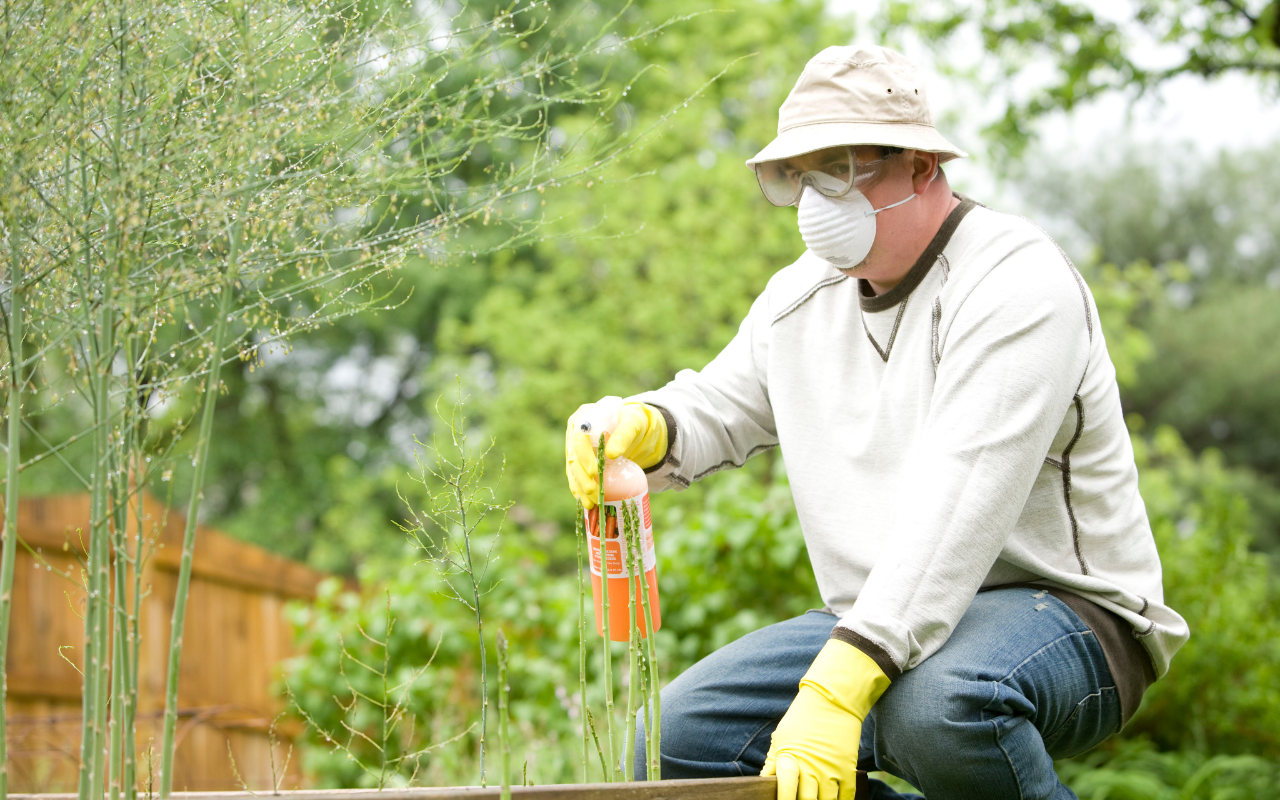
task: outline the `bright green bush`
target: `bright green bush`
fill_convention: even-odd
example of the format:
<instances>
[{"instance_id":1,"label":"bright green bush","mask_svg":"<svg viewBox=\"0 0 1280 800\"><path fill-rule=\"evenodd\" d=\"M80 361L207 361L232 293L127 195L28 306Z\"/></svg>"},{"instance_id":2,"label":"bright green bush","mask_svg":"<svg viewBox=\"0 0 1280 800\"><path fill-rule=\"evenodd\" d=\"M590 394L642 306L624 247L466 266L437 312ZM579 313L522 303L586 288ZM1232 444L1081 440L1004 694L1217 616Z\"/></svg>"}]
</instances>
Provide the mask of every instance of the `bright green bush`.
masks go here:
<instances>
[{"instance_id":1,"label":"bright green bush","mask_svg":"<svg viewBox=\"0 0 1280 800\"><path fill-rule=\"evenodd\" d=\"M1174 430L1162 427L1148 436L1135 436L1136 454L1142 478L1142 490L1162 557L1167 602L1188 620L1193 636L1174 660L1169 676L1152 687L1131 729L1150 738L1159 748L1212 753L1280 754L1280 586L1268 557L1250 549L1251 511L1238 489L1241 476L1224 466L1213 450L1193 457Z\"/></svg>"},{"instance_id":2,"label":"bright green bush","mask_svg":"<svg viewBox=\"0 0 1280 800\"><path fill-rule=\"evenodd\" d=\"M1192 751L1159 751L1149 740L1133 739L1114 749L1100 751L1058 765L1059 776L1083 800L1252 800L1275 797L1280 790L1280 763L1252 755L1205 754Z\"/></svg>"},{"instance_id":3,"label":"bright green bush","mask_svg":"<svg viewBox=\"0 0 1280 800\"><path fill-rule=\"evenodd\" d=\"M397 567L366 567L359 591L344 590L338 582L327 583L316 602L289 610L301 653L284 666L285 680L296 715L308 723L302 754L310 785L324 787L475 784L479 782L479 677L474 616L449 591L435 567L407 552ZM754 629L820 604L781 468L762 458L757 464L681 494L653 497L663 620L657 639L661 675L665 682L711 650ZM499 540L477 541L477 549L490 553L491 575L500 575L484 598L486 638L501 630L509 642L513 759L520 773L512 779L545 784L599 779L598 755L592 747L590 769L582 769L578 663L578 580L575 565L558 564L548 555L552 537L574 537L573 531L535 531L510 524ZM599 649L588 588L588 702L602 740L604 728ZM493 707L485 748L496 753ZM497 784L491 758L486 781ZM624 656L615 648L615 669ZM615 679L615 695L624 691Z\"/></svg>"},{"instance_id":4,"label":"bright green bush","mask_svg":"<svg viewBox=\"0 0 1280 800\"><path fill-rule=\"evenodd\" d=\"M479 682L475 623L468 610L444 594L444 584L429 566L407 554L403 566L392 574L363 574L365 589L355 593L331 582L312 605L294 605L290 611L301 653L284 665L284 680L296 715L309 723L301 752L309 786L326 788L420 785L469 785L479 783ZM510 643L512 723L519 737L513 744L513 759L538 783L582 780L580 766L567 760L579 735L577 706L576 581L547 576L536 558L516 558L504 572L505 580L491 593L486 637L501 629ZM486 782L496 785L496 703L492 701L485 749L490 755ZM490 669L490 694L496 687L496 669ZM389 722L394 735L383 739L383 729Z\"/></svg>"},{"instance_id":5,"label":"bright green bush","mask_svg":"<svg viewBox=\"0 0 1280 800\"><path fill-rule=\"evenodd\" d=\"M1232 465L1252 467L1259 475L1258 486L1246 486L1259 517L1258 544L1280 554L1280 442L1280 380L1280 350L1273 346L1280 333L1280 291L1262 286L1231 285L1201 292L1193 306L1184 309L1163 305L1154 310L1146 326L1161 355L1144 363L1127 401L1151 420L1175 427L1193 450L1218 449Z\"/></svg>"}]
</instances>

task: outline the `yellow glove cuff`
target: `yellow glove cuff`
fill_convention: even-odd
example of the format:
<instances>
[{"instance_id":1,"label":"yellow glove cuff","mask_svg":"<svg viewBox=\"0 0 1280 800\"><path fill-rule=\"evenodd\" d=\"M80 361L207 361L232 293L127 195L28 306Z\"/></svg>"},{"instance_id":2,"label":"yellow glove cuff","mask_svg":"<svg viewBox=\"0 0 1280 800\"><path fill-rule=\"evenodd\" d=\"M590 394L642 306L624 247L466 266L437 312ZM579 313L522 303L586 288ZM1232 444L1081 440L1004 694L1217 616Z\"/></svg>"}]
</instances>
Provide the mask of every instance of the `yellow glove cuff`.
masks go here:
<instances>
[{"instance_id":1,"label":"yellow glove cuff","mask_svg":"<svg viewBox=\"0 0 1280 800\"><path fill-rule=\"evenodd\" d=\"M859 719L863 719L890 684L890 680L873 659L854 646L838 639L831 639L823 647L800 683L802 687L807 686L823 694L828 699Z\"/></svg>"}]
</instances>

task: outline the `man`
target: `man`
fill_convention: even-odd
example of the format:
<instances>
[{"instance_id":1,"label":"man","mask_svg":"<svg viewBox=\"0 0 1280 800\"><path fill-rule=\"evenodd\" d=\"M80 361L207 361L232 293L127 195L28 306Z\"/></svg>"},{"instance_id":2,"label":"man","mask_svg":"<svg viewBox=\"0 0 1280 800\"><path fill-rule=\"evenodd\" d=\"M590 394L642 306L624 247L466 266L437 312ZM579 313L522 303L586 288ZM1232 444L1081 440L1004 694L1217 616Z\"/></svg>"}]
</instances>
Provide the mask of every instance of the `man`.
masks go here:
<instances>
[{"instance_id":1,"label":"man","mask_svg":"<svg viewBox=\"0 0 1280 800\"><path fill-rule=\"evenodd\" d=\"M780 446L825 609L759 630L703 659L663 690L662 777L777 775L779 799L852 797L856 767L899 775L930 798L1057 798L1074 796L1057 778L1052 759L1081 753L1120 729L1189 634L1183 619L1163 604L1160 564L1142 501L1115 378L1091 293L1068 259L1044 233L1026 221L982 207L951 192L940 165L965 154L935 130L918 73L901 55L883 48L831 47L812 58L781 108L777 138L749 161L769 202L795 206L806 253L771 279L729 345L700 372L684 371L665 387L630 399L607 445L607 456L628 455L646 468L652 489L679 488L768 447ZM568 482L588 507L595 497L595 453L572 419L566 437ZM880 781L870 781L863 797L899 796Z\"/></svg>"}]
</instances>

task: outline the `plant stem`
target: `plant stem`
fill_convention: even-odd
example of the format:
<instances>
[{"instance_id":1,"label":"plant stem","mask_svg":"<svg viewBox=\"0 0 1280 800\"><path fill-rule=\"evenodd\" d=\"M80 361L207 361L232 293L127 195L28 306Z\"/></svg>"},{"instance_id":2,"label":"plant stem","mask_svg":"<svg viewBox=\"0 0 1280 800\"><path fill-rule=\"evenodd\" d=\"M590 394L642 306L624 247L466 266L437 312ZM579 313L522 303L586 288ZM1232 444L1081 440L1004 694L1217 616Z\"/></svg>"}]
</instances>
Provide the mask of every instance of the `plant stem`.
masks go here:
<instances>
[{"instance_id":1,"label":"plant stem","mask_svg":"<svg viewBox=\"0 0 1280 800\"><path fill-rule=\"evenodd\" d=\"M635 720L637 710L636 699L639 677L638 663L640 634L637 622L636 596L637 590L635 583L636 575L642 575L637 558L636 514L634 500L624 500L621 507L625 536L621 538L625 544L627 556L626 560L629 631L628 654L628 694L625 731L624 735L623 766L625 780L630 781L634 779L634 739L636 727Z\"/></svg>"},{"instance_id":2,"label":"plant stem","mask_svg":"<svg viewBox=\"0 0 1280 800\"><path fill-rule=\"evenodd\" d=\"M598 447L598 473L597 534L599 538L599 549L601 580L603 677L605 696L605 706L606 742L609 764L604 777L606 783L615 780L617 771L613 732L613 710L612 664L611 643L609 629L610 613L609 592L609 576L607 556L607 518L604 496L603 476L604 472L604 437L601 437Z\"/></svg>"},{"instance_id":3,"label":"plant stem","mask_svg":"<svg viewBox=\"0 0 1280 800\"><path fill-rule=\"evenodd\" d=\"M647 576L642 576L640 583L641 600L647 634L647 659L649 696L646 708L646 753L648 760L647 779L653 781L660 780L660 721L661 717L659 680L656 649L656 637Z\"/></svg>"},{"instance_id":4,"label":"plant stem","mask_svg":"<svg viewBox=\"0 0 1280 800\"><path fill-rule=\"evenodd\" d=\"M114 348L114 318L110 291L105 291L96 325L97 331L89 336L93 356L90 380L94 406L93 450L94 462L90 490L90 529L87 561L81 744L78 796L82 800L100 796L102 792L103 752L107 706L105 679L109 672L107 613L110 568L108 510L110 456L110 437L109 386Z\"/></svg>"},{"instance_id":5,"label":"plant stem","mask_svg":"<svg viewBox=\"0 0 1280 800\"><path fill-rule=\"evenodd\" d=\"M607 782L609 770L603 749L601 746L594 724L594 717L588 708L586 715L591 735L595 743L596 752L600 762L601 771Z\"/></svg>"},{"instance_id":6,"label":"plant stem","mask_svg":"<svg viewBox=\"0 0 1280 800\"><path fill-rule=\"evenodd\" d=\"M20 430L23 378L22 364L23 328L23 299L21 295L21 270L16 241L10 241L8 334L9 376L6 423L7 427L5 512L2 546L0 554L0 800L7 797L8 760L6 743L7 649L12 604L16 551L20 450ZM6 223L4 233L6 239L18 233L9 230Z\"/></svg>"},{"instance_id":7,"label":"plant stem","mask_svg":"<svg viewBox=\"0 0 1280 800\"><path fill-rule=\"evenodd\" d=\"M138 423L130 403L120 425L117 460L125 467L112 473L112 507L113 517L111 550L114 575L114 593L112 638L110 745L107 778L111 799L118 800L122 791L127 793L131 784L125 783L125 773L133 751L135 739L132 728L126 726L131 701L130 688L135 682L132 677L134 670L129 639L131 617L129 610L128 577L132 560L128 548L129 507L132 481L130 453L134 450ZM123 353L128 375L133 375L134 354L130 337L123 338ZM137 397L136 385L129 383L127 396Z\"/></svg>"},{"instance_id":8,"label":"plant stem","mask_svg":"<svg viewBox=\"0 0 1280 800\"><path fill-rule=\"evenodd\" d=\"M124 639L126 634L125 609L126 564L122 545L124 537L121 514L117 513L112 532L112 550L117 556L113 559L115 600L112 610L114 621L111 632L113 640L112 651L110 702L111 717L108 726L110 734L108 763L106 778L111 800L118 800L121 787L121 768L125 743L125 734L121 712L124 701L127 650Z\"/></svg>"},{"instance_id":9,"label":"plant stem","mask_svg":"<svg viewBox=\"0 0 1280 800\"><path fill-rule=\"evenodd\" d=\"M476 574L472 553L470 533L467 522L467 501L462 483L461 476L465 471L465 451L461 455L463 461L459 471L459 478L454 485L456 501L459 513L459 522L463 535L466 573L470 581L472 590L472 605L476 622L477 638L479 646L481 703L480 739L479 752L480 782L482 787L486 785L485 749L486 745L488 696L487 691L487 658L480 601L481 595L479 580Z\"/></svg>"},{"instance_id":10,"label":"plant stem","mask_svg":"<svg viewBox=\"0 0 1280 800\"><path fill-rule=\"evenodd\" d=\"M508 727L509 710L508 701L509 688L507 673L507 643L501 631L496 633L498 670L498 682L499 742L501 773L501 789L500 796L505 800L511 798L510 783L510 741Z\"/></svg>"},{"instance_id":11,"label":"plant stem","mask_svg":"<svg viewBox=\"0 0 1280 800\"><path fill-rule=\"evenodd\" d=\"M577 515L575 523L575 531L577 543L578 581L578 619L580 680L579 684L580 710L582 725L582 761L584 782L588 780L589 760L589 728L587 712L587 680L586 673L587 651L586 624L586 580L584 559L585 545L585 510L580 502L577 505Z\"/></svg>"},{"instance_id":12,"label":"plant stem","mask_svg":"<svg viewBox=\"0 0 1280 800\"><path fill-rule=\"evenodd\" d=\"M390 648L394 623L389 590L386 594L384 635L382 641L378 643L382 651L382 661L378 675L381 683L380 701L380 765L377 789L384 790L391 765L388 758L390 738L394 721L391 719L392 711L388 709L392 702L389 680L391 665Z\"/></svg>"},{"instance_id":13,"label":"plant stem","mask_svg":"<svg viewBox=\"0 0 1280 800\"><path fill-rule=\"evenodd\" d=\"M141 493L136 498L134 549L131 558L133 570L132 596L134 600L128 618L128 662L131 666L127 674L122 723L131 743L125 750L122 782L130 797L134 796L137 771L135 723L137 712L139 681L138 668L141 636L139 629L139 610L143 596L142 577L142 562L144 558L146 531L145 509Z\"/></svg>"},{"instance_id":14,"label":"plant stem","mask_svg":"<svg viewBox=\"0 0 1280 800\"><path fill-rule=\"evenodd\" d=\"M200 421L199 436L195 449L192 489L186 517L181 560L172 618L161 751L160 798L168 798L172 792L179 677L187 597L189 591L197 523L212 434L214 414L220 383L222 355L226 340L231 298L235 292L241 233L240 223L236 222L231 233L228 275L220 291ZM244 205L236 219L244 219Z\"/></svg>"}]
</instances>

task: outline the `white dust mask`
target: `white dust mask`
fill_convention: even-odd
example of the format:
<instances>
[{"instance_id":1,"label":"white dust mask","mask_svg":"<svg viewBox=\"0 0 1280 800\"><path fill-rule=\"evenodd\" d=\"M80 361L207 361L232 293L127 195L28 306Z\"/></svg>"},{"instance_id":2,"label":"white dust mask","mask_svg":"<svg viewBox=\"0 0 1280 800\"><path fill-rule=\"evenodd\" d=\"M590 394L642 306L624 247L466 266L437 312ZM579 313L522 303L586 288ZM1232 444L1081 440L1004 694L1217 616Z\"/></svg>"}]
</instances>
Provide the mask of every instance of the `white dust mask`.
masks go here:
<instances>
[{"instance_id":1,"label":"white dust mask","mask_svg":"<svg viewBox=\"0 0 1280 800\"><path fill-rule=\"evenodd\" d=\"M810 251L842 270L857 267L867 256L875 239L877 214L908 202L917 196L914 192L902 200L878 209L873 208L866 196L854 188L841 197L828 197L806 183L798 204L798 227L803 240Z\"/></svg>"}]
</instances>

